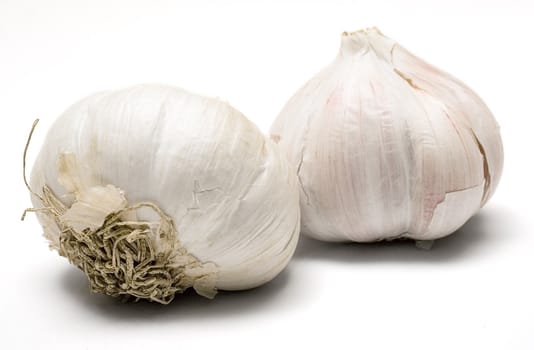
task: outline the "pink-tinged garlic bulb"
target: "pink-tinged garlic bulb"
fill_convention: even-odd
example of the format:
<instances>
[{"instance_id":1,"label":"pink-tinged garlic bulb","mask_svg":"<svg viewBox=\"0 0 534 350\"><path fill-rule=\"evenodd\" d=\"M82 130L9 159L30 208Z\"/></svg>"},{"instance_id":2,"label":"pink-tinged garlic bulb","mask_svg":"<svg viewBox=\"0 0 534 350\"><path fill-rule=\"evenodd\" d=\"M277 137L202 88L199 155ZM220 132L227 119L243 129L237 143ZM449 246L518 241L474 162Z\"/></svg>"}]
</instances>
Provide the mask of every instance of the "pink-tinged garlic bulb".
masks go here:
<instances>
[{"instance_id":1,"label":"pink-tinged garlic bulb","mask_svg":"<svg viewBox=\"0 0 534 350\"><path fill-rule=\"evenodd\" d=\"M446 236L459 228L487 202L494 192L501 176L503 161L503 150L498 125L488 108L476 94L457 79L419 59L375 28L343 34L340 52L333 62L314 77L291 98L271 128L271 137L280 144L297 168L301 192L302 231L312 237L327 241L356 241L363 242L406 237L421 240L430 240Z\"/></svg>"}]
</instances>

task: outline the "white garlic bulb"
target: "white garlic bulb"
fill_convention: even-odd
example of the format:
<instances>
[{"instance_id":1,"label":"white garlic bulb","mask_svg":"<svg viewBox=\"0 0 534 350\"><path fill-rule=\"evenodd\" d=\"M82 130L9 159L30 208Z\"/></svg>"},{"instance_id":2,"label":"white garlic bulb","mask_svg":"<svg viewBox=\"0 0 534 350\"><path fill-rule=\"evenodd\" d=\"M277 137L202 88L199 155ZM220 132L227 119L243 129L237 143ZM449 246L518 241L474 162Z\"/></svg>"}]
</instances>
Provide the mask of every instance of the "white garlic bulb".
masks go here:
<instances>
[{"instance_id":1,"label":"white garlic bulb","mask_svg":"<svg viewBox=\"0 0 534 350\"><path fill-rule=\"evenodd\" d=\"M500 179L503 163L503 151L498 125L487 107L477 95L458 80L419 59L391 39L384 36L375 28L342 34L341 49L336 59L301 88L288 102L271 128L271 137L280 144L297 168L301 189L302 232L320 240L364 242L405 237L420 240L432 240L452 233L467 221L493 194Z\"/></svg>"},{"instance_id":2,"label":"white garlic bulb","mask_svg":"<svg viewBox=\"0 0 534 350\"><path fill-rule=\"evenodd\" d=\"M52 125L32 170L30 183L34 208L48 207L36 213L52 246L87 273L93 290L115 296L128 295L166 303L172 300L174 294L192 286L200 294L211 297L216 289L229 290L248 289L265 283L274 278L288 263L295 249L298 238L300 221L297 178L294 170L276 144L263 135L249 120L225 102L195 95L174 87L155 85L143 85L121 90L95 94L73 105Z\"/></svg>"}]
</instances>

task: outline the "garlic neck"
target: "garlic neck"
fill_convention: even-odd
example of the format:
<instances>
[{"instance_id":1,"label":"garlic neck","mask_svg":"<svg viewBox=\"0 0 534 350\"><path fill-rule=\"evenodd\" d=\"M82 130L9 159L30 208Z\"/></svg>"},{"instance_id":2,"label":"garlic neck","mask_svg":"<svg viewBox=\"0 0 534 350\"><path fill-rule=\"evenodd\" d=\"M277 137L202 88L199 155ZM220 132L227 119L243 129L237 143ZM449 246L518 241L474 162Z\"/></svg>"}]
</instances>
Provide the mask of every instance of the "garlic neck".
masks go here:
<instances>
[{"instance_id":1,"label":"garlic neck","mask_svg":"<svg viewBox=\"0 0 534 350\"><path fill-rule=\"evenodd\" d=\"M377 57L391 63L391 52L396 43L395 41L383 35L376 27L372 27L349 33L350 32L344 32L342 36L340 52L340 56L345 57L349 57L357 55L361 55L372 51Z\"/></svg>"}]
</instances>

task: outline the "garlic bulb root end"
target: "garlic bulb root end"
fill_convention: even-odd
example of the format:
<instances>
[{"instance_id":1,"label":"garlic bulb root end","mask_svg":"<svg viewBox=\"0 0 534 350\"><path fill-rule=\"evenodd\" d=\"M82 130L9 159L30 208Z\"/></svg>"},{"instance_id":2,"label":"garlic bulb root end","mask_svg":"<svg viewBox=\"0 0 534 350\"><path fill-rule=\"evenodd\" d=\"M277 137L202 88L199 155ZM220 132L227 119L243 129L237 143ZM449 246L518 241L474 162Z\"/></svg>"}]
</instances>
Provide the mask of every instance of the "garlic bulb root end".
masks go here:
<instances>
[{"instance_id":1,"label":"garlic bulb root end","mask_svg":"<svg viewBox=\"0 0 534 350\"><path fill-rule=\"evenodd\" d=\"M435 241L433 240L416 240L415 243L416 248L427 251L432 249L433 246Z\"/></svg>"},{"instance_id":2,"label":"garlic bulb root end","mask_svg":"<svg viewBox=\"0 0 534 350\"><path fill-rule=\"evenodd\" d=\"M216 295L217 267L214 263L203 263L190 254L179 243L173 220L155 204L146 201L129 206L121 190L111 185L103 186L82 187L72 171L76 160L73 154L62 154L59 160L60 174L63 182L73 180L70 184L63 184L75 190L76 199L69 209L57 198L49 187L45 185L42 190L43 195L38 195L44 208L28 209L32 211L40 211L41 218L46 217L45 236L50 242L50 247L58 252L87 275L91 291L120 298L124 301L145 299L163 304L169 304L177 293L181 293L192 286L198 294L211 299ZM156 220L142 221L137 219L138 210L151 210Z\"/></svg>"}]
</instances>

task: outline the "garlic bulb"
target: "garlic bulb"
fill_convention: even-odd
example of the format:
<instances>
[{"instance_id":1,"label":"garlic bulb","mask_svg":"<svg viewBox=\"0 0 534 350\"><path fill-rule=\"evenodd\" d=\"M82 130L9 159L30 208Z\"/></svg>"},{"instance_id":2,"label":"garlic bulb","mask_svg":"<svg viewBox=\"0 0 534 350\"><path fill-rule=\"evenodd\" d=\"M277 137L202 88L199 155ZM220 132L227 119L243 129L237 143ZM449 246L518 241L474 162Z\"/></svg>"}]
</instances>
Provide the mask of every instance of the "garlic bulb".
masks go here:
<instances>
[{"instance_id":1,"label":"garlic bulb","mask_svg":"<svg viewBox=\"0 0 534 350\"><path fill-rule=\"evenodd\" d=\"M272 141L267 138L239 112L224 102L191 94L175 87L155 85L144 85L121 90L95 94L73 105L52 126L34 165L29 186L33 192L32 200L50 245L87 273L92 290L115 296L131 296L166 303L177 293L191 286L203 296L212 297L217 289L238 290L259 286L274 278L288 263L296 247L300 223L297 180L294 169Z\"/></svg>"},{"instance_id":2,"label":"garlic bulb","mask_svg":"<svg viewBox=\"0 0 534 350\"><path fill-rule=\"evenodd\" d=\"M484 205L495 191L503 167L503 150L498 126L490 111L480 98L463 83L419 59L395 42L384 36L375 28L342 34L341 50L336 59L301 88L288 102L271 128L271 136L286 152L291 162L297 166L301 192L302 232L320 240L364 242L405 237L421 240L431 240L453 233Z\"/></svg>"}]
</instances>

